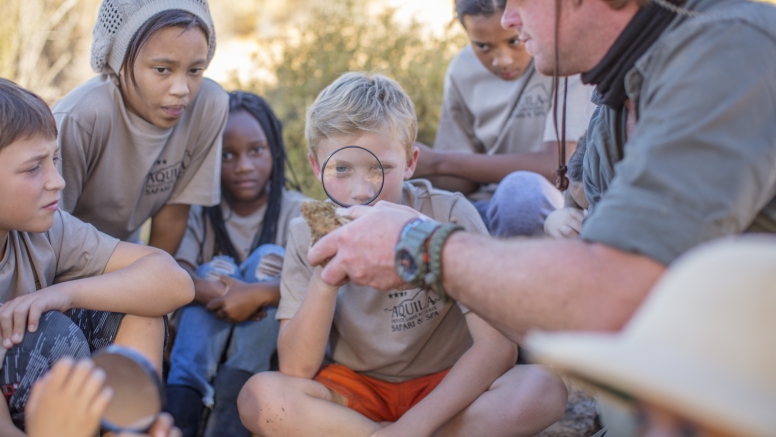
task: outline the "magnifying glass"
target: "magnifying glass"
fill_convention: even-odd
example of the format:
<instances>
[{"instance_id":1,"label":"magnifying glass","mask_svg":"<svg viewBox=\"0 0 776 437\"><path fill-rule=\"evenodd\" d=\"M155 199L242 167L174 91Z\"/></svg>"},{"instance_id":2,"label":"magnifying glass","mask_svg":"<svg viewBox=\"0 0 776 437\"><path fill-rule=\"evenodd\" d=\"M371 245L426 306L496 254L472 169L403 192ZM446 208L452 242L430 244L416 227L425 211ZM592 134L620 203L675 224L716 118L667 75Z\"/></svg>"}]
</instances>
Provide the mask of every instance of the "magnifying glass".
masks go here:
<instances>
[{"instance_id":1,"label":"magnifying glass","mask_svg":"<svg viewBox=\"0 0 776 437\"><path fill-rule=\"evenodd\" d=\"M161 382L152 363L146 357L132 349L116 345L112 345L95 353L92 358L96 366L100 368L105 372L106 378L105 385L111 388L113 392L113 396L101 420L101 426L103 430L118 433L124 432L133 433L142 433L148 431L157 419L163 407L165 400Z\"/></svg>"},{"instance_id":2,"label":"magnifying glass","mask_svg":"<svg viewBox=\"0 0 776 437\"><path fill-rule=\"evenodd\" d=\"M322 166L321 180L325 193L333 202L342 207L347 207L360 204L367 205L373 202L379 195L383 187L385 174L382 164L375 154L362 146L350 145L338 149L331 153Z\"/></svg>"}]
</instances>

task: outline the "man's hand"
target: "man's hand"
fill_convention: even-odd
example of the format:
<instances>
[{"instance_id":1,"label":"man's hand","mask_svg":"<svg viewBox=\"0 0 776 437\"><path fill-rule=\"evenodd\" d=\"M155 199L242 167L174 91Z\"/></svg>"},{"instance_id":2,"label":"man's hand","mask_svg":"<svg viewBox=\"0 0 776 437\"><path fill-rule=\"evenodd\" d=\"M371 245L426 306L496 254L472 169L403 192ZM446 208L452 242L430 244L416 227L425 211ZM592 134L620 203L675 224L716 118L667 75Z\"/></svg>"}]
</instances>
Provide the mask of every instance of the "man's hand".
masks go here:
<instances>
[{"instance_id":1,"label":"man's hand","mask_svg":"<svg viewBox=\"0 0 776 437\"><path fill-rule=\"evenodd\" d=\"M324 282L331 285L337 285L349 280L355 284L373 287L382 290L388 290L401 287L403 283L396 273L394 266L394 250L404 226L421 214L409 207L382 201L373 206L355 206L343 211L345 215L355 220L325 236L308 251L308 260L315 266L330 258L331 259L321 273L321 277Z\"/></svg>"},{"instance_id":2,"label":"man's hand","mask_svg":"<svg viewBox=\"0 0 776 437\"><path fill-rule=\"evenodd\" d=\"M215 311L217 317L225 320L230 323L241 323L253 317L256 321L263 316L263 308L274 301L275 293L271 290L262 288L260 284L248 284L239 280L230 277L222 276L221 281L225 286L226 290L224 295L210 301L205 308L209 311Z\"/></svg>"},{"instance_id":3,"label":"man's hand","mask_svg":"<svg viewBox=\"0 0 776 437\"><path fill-rule=\"evenodd\" d=\"M50 371L34 384L25 408L26 428L29 437L87 437L94 436L99 428L99 422L112 397L112 391L104 385L106 376L101 369L96 369L90 359L76 363L69 358L63 358L53 365Z\"/></svg>"},{"instance_id":4,"label":"man's hand","mask_svg":"<svg viewBox=\"0 0 776 437\"><path fill-rule=\"evenodd\" d=\"M582 225L585 215L581 210L574 208L563 208L555 211L550 214L545 221L544 228L546 234L551 237L556 238L578 238L582 229Z\"/></svg>"},{"instance_id":5,"label":"man's hand","mask_svg":"<svg viewBox=\"0 0 776 437\"><path fill-rule=\"evenodd\" d=\"M22 341L25 331L35 332L38 326L40 316L47 311L55 310L63 312L71 309L71 299L65 289L67 283L59 284L15 298L0 306L0 336L3 342L3 347L9 349Z\"/></svg>"}]
</instances>

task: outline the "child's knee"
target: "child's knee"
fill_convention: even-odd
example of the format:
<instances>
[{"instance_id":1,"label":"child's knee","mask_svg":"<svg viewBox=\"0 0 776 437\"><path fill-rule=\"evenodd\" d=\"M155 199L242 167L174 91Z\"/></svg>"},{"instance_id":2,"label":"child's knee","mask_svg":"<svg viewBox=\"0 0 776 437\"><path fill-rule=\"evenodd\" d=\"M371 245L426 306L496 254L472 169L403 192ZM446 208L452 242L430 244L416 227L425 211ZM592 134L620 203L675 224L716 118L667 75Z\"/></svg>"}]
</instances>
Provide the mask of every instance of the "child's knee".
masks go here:
<instances>
[{"instance_id":1,"label":"child's knee","mask_svg":"<svg viewBox=\"0 0 776 437\"><path fill-rule=\"evenodd\" d=\"M524 430L528 434L540 431L555 422L563 416L568 395L566 387L562 379L550 370L542 366L534 365L518 365L504 375L499 388L510 394L501 407L508 413L502 416L512 422L506 425L517 430Z\"/></svg>"},{"instance_id":2,"label":"child's knee","mask_svg":"<svg viewBox=\"0 0 776 437\"><path fill-rule=\"evenodd\" d=\"M252 431L256 432L265 433L259 431L272 427L266 426L274 421L268 417L273 415L273 410L279 409L274 406L278 398L283 396L283 392L285 389L283 382L284 376L277 372L261 372L251 377L243 386L238 396L237 402L239 414L242 422L244 426Z\"/></svg>"},{"instance_id":3,"label":"child's knee","mask_svg":"<svg viewBox=\"0 0 776 437\"><path fill-rule=\"evenodd\" d=\"M520 400L520 404L531 409L530 413L536 417L543 417L549 424L555 422L563 416L568 396L568 393L564 382L558 375L544 366L534 365L523 365L524 374L521 382L524 386L526 390Z\"/></svg>"},{"instance_id":4,"label":"child's knee","mask_svg":"<svg viewBox=\"0 0 776 437\"><path fill-rule=\"evenodd\" d=\"M563 206L563 195L541 175L531 172L521 171L512 173L503 179L490 202L487 215L492 235L497 237L526 236L539 236L544 234L543 225L547 215L556 209Z\"/></svg>"},{"instance_id":5,"label":"child's knee","mask_svg":"<svg viewBox=\"0 0 776 437\"><path fill-rule=\"evenodd\" d=\"M285 376L277 372L262 372L252 376L244 385L238 397L238 405L244 405L246 409L261 403L268 403L276 396L280 395L284 388L283 380Z\"/></svg>"}]
</instances>

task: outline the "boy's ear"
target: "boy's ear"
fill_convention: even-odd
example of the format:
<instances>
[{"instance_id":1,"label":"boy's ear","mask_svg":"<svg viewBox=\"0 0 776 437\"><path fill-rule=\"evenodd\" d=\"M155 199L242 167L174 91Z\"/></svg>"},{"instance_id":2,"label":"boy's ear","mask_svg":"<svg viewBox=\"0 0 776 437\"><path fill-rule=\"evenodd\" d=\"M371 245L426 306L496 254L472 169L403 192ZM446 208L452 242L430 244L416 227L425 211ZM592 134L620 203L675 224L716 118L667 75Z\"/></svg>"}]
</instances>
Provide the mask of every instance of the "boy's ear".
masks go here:
<instances>
[{"instance_id":1,"label":"boy's ear","mask_svg":"<svg viewBox=\"0 0 776 437\"><path fill-rule=\"evenodd\" d=\"M411 179L416 169L417 164L420 153L420 149L415 145L413 145L411 153L407 161L404 174L404 180L408 180Z\"/></svg>"},{"instance_id":2,"label":"boy's ear","mask_svg":"<svg viewBox=\"0 0 776 437\"><path fill-rule=\"evenodd\" d=\"M315 155L311 152L309 152L308 155L308 159L311 165L313 171L317 179L320 180L321 172L320 164L318 163Z\"/></svg>"}]
</instances>

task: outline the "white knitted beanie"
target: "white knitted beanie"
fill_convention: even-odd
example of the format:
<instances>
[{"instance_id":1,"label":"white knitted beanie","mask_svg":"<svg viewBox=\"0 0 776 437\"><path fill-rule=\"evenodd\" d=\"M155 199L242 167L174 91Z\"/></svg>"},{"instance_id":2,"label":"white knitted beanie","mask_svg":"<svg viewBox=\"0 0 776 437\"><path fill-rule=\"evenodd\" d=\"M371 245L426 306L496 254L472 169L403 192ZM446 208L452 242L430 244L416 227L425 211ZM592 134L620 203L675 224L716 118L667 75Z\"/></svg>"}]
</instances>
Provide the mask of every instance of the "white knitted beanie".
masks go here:
<instances>
[{"instance_id":1,"label":"white knitted beanie","mask_svg":"<svg viewBox=\"0 0 776 437\"><path fill-rule=\"evenodd\" d=\"M191 13L204 21L208 27L210 36L208 43L207 67L212 58L215 50L215 33L208 5L207 0L103 0L98 13L98 18L93 30L93 42L91 52L91 68L98 73L117 74L122 66L130 41L135 34L150 18L159 13L168 10L181 10Z\"/></svg>"}]
</instances>

